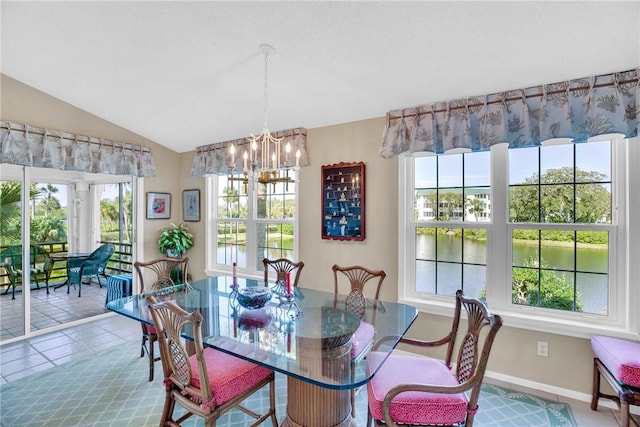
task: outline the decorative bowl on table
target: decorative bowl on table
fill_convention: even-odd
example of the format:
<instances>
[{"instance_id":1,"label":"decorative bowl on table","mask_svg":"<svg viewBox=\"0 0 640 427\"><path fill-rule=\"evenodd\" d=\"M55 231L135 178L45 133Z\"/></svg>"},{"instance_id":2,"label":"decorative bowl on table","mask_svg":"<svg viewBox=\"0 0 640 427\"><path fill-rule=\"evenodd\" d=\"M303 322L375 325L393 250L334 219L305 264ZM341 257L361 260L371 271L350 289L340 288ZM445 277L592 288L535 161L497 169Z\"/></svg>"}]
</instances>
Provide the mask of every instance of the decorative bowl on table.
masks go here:
<instances>
[{"instance_id":1,"label":"decorative bowl on table","mask_svg":"<svg viewBox=\"0 0 640 427\"><path fill-rule=\"evenodd\" d=\"M237 301L244 308L253 310L262 308L271 300L272 296L271 290L268 287L257 286L253 287L244 287L237 290Z\"/></svg>"}]
</instances>

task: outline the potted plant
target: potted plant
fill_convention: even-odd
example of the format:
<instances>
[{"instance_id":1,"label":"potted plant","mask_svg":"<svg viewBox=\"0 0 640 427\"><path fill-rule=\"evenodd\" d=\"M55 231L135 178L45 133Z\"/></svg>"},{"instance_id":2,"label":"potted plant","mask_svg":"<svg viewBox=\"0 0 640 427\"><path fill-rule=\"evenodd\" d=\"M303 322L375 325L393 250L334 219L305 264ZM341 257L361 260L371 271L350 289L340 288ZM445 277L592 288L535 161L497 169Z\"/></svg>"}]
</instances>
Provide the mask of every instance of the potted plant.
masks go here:
<instances>
[{"instance_id":1,"label":"potted plant","mask_svg":"<svg viewBox=\"0 0 640 427\"><path fill-rule=\"evenodd\" d=\"M162 253L166 253L168 257L179 258L189 249L194 246L193 235L184 223L179 225L170 222L170 226L162 230L158 238L158 248Z\"/></svg>"}]
</instances>

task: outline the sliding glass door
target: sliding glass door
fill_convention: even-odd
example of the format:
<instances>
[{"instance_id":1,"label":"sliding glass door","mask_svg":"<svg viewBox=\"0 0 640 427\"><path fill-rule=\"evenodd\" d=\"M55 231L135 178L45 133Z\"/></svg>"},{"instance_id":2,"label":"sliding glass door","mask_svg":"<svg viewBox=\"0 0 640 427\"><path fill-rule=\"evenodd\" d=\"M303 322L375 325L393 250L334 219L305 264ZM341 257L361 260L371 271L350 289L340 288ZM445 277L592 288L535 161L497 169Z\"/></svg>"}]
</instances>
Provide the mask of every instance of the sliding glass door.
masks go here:
<instances>
[{"instance_id":1,"label":"sliding glass door","mask_svg":"<svg viewBox=\"0 0 640 427\"><path fill-rule=\"evenodd\" d=\"M0 175L0 299L1 303L0 312L0 341L24 335L25 317L25 304L23 292L14 292L18 284L18 270L22 268L21 263L21 252L20 243L22 239L22 182L18 179L11 179Z\"/></svg>"},{"instance_id":2,"label":"sliding glass door","mask_svg":"<svg viewBox=\"0 0 640 427\"><path fill-rule=\"evenodd\" d=\"M0 257L0 311L2 318L0 341L6 341L47 329L60 328L67 324L81 322L91 317L108 313L104 306L107 292L107 275L132 272L135 225L134 220L135 203L134 192L135 183L131 177L92 174L3 165L0 173L1 207L0 234ZM84 278L80 297L78 284L67 285L68 260L86 256L105 243L115 245L115 252L108 262L104 275Z\"/></svg>"}]
</instances>

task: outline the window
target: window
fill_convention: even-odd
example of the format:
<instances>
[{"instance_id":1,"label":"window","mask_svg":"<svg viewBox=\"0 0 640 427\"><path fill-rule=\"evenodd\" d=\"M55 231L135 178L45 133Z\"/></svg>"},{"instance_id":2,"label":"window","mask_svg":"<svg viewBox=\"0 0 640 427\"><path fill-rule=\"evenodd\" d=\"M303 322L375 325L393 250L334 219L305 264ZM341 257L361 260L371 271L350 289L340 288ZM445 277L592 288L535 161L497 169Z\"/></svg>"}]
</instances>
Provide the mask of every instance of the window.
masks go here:
<instances>
[{"instance_id":1,"label":"window","mask_svg":"<svg viewBox=\"0 0 640 427\"><path fill-rule=\"evenodd\" d=\"M615 248L615 227L612 223L611 141L602 141L585 144L566 144L509 150L509 227L511 234L512 303L517 304L578 312L607 315L609 311L609 252Z\"/></svg>"},{"instance_id":2,"label":"window","mask_svg":"<svg viewBox=\"0 0 640 427\"><path fill-rule=\"evenodd\" d=\"M248 180L242 175L209 177L207 182L211 189L210 193L215 195L213 203L213 216L211 220L211 238L215 242L215 253L209 257L208 268L212 270L229 271L233 263L237 264L238 269L244 269L246 275L256 275L263 270L263 258L287 258L293 260L297 258L296 231L296 194L295 171L288 171L286 176L275 177L271 174L261 173L256 182Z\"/></svg>"},{"instance_id":3,"label":"window","mask_svg":"<svg viewBox=\"0 0 640 427\"><path fill-rule=\"evenodd\" d=\"M492 309L511 316L510 325L560 332L568 319L588 332L598 328L628 328L627 283L624 278L626 197L632 190L627 188L626 141L614 135L583 143L554 140L552 144L508 150L505 144L493 146L490 151L439 155L416 154L401 158L400 186L405 202L400 205L401 228L408 233L400 239L401 286L399 292L401 300L444 314L453 301L452 297L457 289L463 289L465 294L486 299Z\"/></svg>"},{"instance_id":4,"label":"window","mask_svg":"<svg viewBox=\"0 0 640 427\"><path fill-rule=\"evenodd\" d=\"M416 258L415 262L416 292L420 294L429 294L454 296L457 289L463 289L467 295L480 296L484 289L486 265L486 229L490 216L490 183L489 152L481 152L443 156L417 157L415 161L414 197L415 211L414 233Z\"/></svg>"}]
</instances>

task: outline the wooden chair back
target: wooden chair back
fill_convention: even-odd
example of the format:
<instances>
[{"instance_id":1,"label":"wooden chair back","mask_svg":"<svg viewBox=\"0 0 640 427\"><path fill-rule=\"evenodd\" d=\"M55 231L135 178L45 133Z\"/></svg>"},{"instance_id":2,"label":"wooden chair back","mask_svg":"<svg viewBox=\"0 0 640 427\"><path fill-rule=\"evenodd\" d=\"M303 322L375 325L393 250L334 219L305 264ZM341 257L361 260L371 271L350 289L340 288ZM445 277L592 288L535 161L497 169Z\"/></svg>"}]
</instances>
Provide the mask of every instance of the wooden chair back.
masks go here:
<instances>
[{"instance_id":1,"label":"wooden chair back","mask_svg":"<svg viewBox=\"0 0 640 427\"><path fill-rule=\"evenodd\" d=\"M293 279L292 286L297 288L300 275L304 265L303 261L295 262L285 258L276 259L272 260L267 258L263 258L264 272L264 279L265 283L268 283L269 272L269 268L273 269L276 273L276 281L280 280L284 281L286 278L286 274L295 272Z\"/></svg>"},{"instance_id":2,"label":"wooden chair back","mask_svg":"<svg viewBox=\"0 0 640 427\"><path fill-rule=\"evenodd\" d=\"M211 401L212 395L203 353L204 351L201 330L202 316L199 311L188 313L173 302L169 301L158 303L153 296L147 296L150 310L157 333L165 381L171 381L173 385L188 394L197 403L202 404ZM193 377L193 373L190 365L189 356L181 337L182 331L187 324L191 326L194 338L193 343L195 351L200 384L198 389L191 384Z\"/></svg>"},{"instance_id":3,"label":"wooden chair back","mask_svg":"<svg viewBox=\"0 0 640 427\"><path fill-rule=\"evenodd\" d=\"M456 330L460 320L460 313L463 306L467 316L467 331L463 337L458 349L456 372L457 379L461 383L468 381L475 376L484 377L485 371L493 341L502 324L500 316L491 314L484 303L478 299L465 297L460 289L456 293L456 310L454 314L454 323ZM484 328L489 328L487 334L482 342L481 334ZM473 391L479 394L480 387ZM450 356L446 363L450 366Z\"/></svg>"},{"instance_id":4,"label":"wooden chair back","mask_svg":"<svg viewBox=\"0 0 640 427\"><path fill-rule=\"evenodd\" d=\"M334 294L336 299L341 289L347 289L348 293L342 292L347 295L346 306L346 310L361 317L363 317L367 298L374 300L374 304L378 304L379 295L382 284L386 276L385 270L373 270L359 265L353 266L340 266L335 263L332 267L334 278ZM371 280L376 278L379 280L371 282L370 288L374 289L366 294L365 290L365 285ZM345 278L348 279L348 287L340 284Z\"/></svg>"},{"instance_id":5,"label":"wooden chair back","mask_svg":"<svg viewBox=\"0 0 640 427\"><path fill-rule=\"evenodd\" d=\"M135 262L134 266L137 272L140 284L140 292L148 291L166 287L185 282L188 278L188 267L190 260L188 257L180 258L169 258L165 257L146 262Z\"/></svg>"},{"instance_id":6,"label":"wooden chair back","mask_svg":"<svg viewBox=\"0 0 640 427\"><path fill-rule=\"evenodd\" d=\"M190 259L188 257L180 258L171 258L165 257L146 262L135 262L134 266L137 273L140 285L140 293L168 287L181 283L188 279L187 270ZM163 358L162 353L159 357L154 355L154 347L155 343L158 339L156 329L141 323L142 334L141 349L141 357L146 354L149 360L149 381L153 381L154 371L154 362Z\"/></svg>"}]
</instances>

